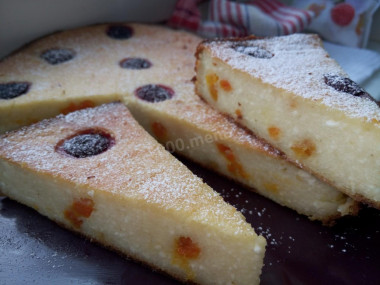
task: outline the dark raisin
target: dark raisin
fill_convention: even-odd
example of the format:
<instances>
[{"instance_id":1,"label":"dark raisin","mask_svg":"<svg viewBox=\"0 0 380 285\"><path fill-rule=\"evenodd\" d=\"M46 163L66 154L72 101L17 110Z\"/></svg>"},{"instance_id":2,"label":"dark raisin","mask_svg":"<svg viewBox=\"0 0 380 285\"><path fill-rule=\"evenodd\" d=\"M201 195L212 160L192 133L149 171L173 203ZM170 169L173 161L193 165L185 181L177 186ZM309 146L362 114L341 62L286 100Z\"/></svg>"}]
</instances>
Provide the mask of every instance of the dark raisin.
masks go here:
<instances>
[{"instance_id":1,"label":"dark raisin","mask_svg":"<svg viewBox=\"0 0 380 285\"><path fill-rule=\"evenodd\" d=\"M268 51L262 48L256 46L252 46L241 44L236 44L231 47L236 51L242 53L246 55L252 56L258 58L265 59L269 59L273 57L274 55Z\"/></svg>"},{"instance_id":2,"label":"dark raisin","mask_svg":"<svg viewBox=\"0 0 380 285\"><path fill-rule=\"evenodd\" d=\"M119 62L120 67L128 69L147 69L151 67L152 65L150 61L142 58L126 58L122 60Z\"/></svg>"},{"instance_id":3,"label":"dark raisin","mask_svg":"<svg viewBox=\"0 0 380 285\"><path fill-rule=\"evenodd\" d=\"M10 82L6 83L0 83L0 99L12 99L27 93L29 91L31 84L27 82Z\"/></svg>"},{"instance_id":4,"label":"dark raisin","mask_svg":"<svg viewBox=\"0 0 380 285\"><path fill-rule=\"evenodd\" d=\"M174 91L169 87L163 85L149 84L150 85L145 85L136 89L135 91L135 95L139 98L146 101L153 103L164 101L170 99L174 96Z\"/></svg>"},{"instance_id":5,"label":"dark raisin","mask_svg":"<svg viewBox=\"0 0 380 285\"><path fill-rule=\"evenodd\" d=\"M333 88L338 91L347 93L356 96L361 96L365 97L370 96L360 85L348 78L342 77L338 75L331 74L328 74L324 75L324 80L327 85Z\"/></svg>"},{"instance_id":6,"label":"dark raisin","mask_svg":"<svg viewBox=\"0 0 380 285\"><path fill-rule=\"evenodd\" d=\"M133 34L133 31L131 27L124 25L112 25L107 28L106 33L110 38L121 40L130 38Z\"/></svg>"},{"instance_id":7,"label":"dark raisin","mask_svg":"<svg viewBox=\"0 0 380 285\"><path fill-rule=\"evenodd\" d=\"M55 65L63 63L68 61L74 58L76 54L73 50L60 48L52 48L42 52L40 57L50 64Z\"/></svg>"},{"instance_id":8,"label":"dark raisin","mask_svg":"<svg viewBox=\"0 0 380 285\"><path fill-rule=\"evenodd\" d=\"M104 152L110 148L114 143L113 138L108 134L102 131L96 130L87 130L79 133L59 143L57 147L59 152L63 152L71 156L78 158L83 158L91 156L97 155Z\"/></svg>"}]
</instances>

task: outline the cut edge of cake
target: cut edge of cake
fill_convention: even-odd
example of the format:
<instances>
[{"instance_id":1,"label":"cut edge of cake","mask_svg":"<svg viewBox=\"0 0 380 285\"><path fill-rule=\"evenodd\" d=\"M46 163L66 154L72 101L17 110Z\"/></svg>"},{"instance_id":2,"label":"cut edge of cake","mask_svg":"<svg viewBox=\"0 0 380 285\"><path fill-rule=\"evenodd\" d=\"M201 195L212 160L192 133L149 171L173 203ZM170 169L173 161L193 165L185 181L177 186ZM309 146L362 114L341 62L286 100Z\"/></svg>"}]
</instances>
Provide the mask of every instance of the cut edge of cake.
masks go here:
<instances>
[{"instance_id":1,"label":"cut edge of cake","mask_svg":"<svg viewBox=\"0 0 380 285\"><path fill-rule=\"evenodd\" d=\"M153 267L162 270L180 280L203 284L226 283L258 284L265 250L265 238L256 235L241 213L223 201L222 197L196 177L183 165L166 151L137 124L123 105L118 102L91 109L87 109L44 121L0 136L0 178L2 192L11 198L35 209L42 214L62 225ZM107 133L114 141L105 151L89 157L79 158L63 153L61 147L72 144L79 134L88 134L87 129L100 131L95 135Z\"/></svg>"},{"instance_id":2,"label":"cut edge of cake","mask_svg":"<svg viewBox=\"0 0 380 285\"><path fill-rule=\"evenodd\" d=\"M325 225L333 225L338 218L347 215L358 215L360 204L343 193L303 169L300 165L290 162L284 154L258 138L250 131L238 125L228 118L213 110L201 101L194 105L188 104L184 105L178 101L175 106L180 110L189 112L195 105L198 109L190 111L194 117L198 114L208 122L218 120L218 125L229 129L230 133L220 130L214 133L202 123L197 120L193 123L188 120L184 121L180 118L174 117L169 113L148 105L144 107L144 103L138 102L126 95L123 100L137 121L170 152L174 152L188 159L237 182L248 190L256 192L283 206L289 207L300 214L305 215L311 220L321 221Z\"/></svg>"},{"instance_id":3,"label":"cut edge of cake","mask_svg":"<svg viewBox=\"0 0 380 285\"><path fill-rule=\"evenodd\" d=\"M199 45L196 53L197 61L196 93L214 108L232 118L284 152L291 161L355 199L380 209L380 164L374 159L380 155L380 151L375 142L380 140L380 114L379 107L373 98L349 78L334 60L329 57L317 35L296 34L288 36L265 38L250 37L241 39L213 40L204 41ZM227 80L233 90L228 92L219 86L222 80ZM241 115L237 116L234 110L240 106ZM356 92L354 96L348 92ZM325 114L327 119L321 120Z\"/></svg>"}]
</instances>

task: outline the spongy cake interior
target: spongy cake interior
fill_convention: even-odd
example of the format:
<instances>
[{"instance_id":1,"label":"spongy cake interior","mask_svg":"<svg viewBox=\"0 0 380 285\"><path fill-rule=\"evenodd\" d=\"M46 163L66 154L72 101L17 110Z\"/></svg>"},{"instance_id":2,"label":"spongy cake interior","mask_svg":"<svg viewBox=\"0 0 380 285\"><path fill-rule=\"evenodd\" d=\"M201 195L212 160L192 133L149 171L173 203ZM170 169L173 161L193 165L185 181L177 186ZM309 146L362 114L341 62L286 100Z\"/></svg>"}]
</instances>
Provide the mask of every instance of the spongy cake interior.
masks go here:
<instances>
[{"instance_id":1,"label":"spongy cake interior","mask_svg":"<svg viewBox=\"0 0 380 285\"><path fill-rule=\"evenodd\" d=\"M265 245L265 239L257 236L241 214L233 207L224 202L222 198L167 152L137 124L123 105L116 103L73 113L53 119L43 121L33 126L3 135L0 141L0 178L2 191L9 197L34 208L41 213L70 229L77 231L106 245L169 273L177 278L207 284L214 282L258 282L263 260ZM110 133L115 140L116 144L103 153L95 156L79 159L63 155L55 150L57 143L76 132L88 128L98 128ZM79 227L64 215L74 202L82 199L91 200L94 208L92 213ZM176 257L176 240L181 237L190 238L200 249L199 257L185 262Z\"/></svg>"}]
</instances>

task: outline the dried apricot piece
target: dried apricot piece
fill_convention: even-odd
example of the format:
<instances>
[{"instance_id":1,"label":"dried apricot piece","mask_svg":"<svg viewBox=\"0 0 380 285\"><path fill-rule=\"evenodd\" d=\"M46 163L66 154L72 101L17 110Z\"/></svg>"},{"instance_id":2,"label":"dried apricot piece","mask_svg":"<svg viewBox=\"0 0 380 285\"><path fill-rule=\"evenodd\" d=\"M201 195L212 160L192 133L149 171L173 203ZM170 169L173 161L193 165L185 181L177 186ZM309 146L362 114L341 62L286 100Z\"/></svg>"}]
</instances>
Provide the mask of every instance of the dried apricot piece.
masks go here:
<instances>
[{"instance_id":1,"label":"dried apricot piece","mask_svg":"<svg viewBox=\"0 0 380 285\"><path fill-rule=\"evenodd\" d=\"M216 85L219 79L219 77L215 74L209 74L207 75L206 76L206 81L211 97L215 100L213 101L217 101L218 97L218 93Z\"/></svg>"}]
</instances>

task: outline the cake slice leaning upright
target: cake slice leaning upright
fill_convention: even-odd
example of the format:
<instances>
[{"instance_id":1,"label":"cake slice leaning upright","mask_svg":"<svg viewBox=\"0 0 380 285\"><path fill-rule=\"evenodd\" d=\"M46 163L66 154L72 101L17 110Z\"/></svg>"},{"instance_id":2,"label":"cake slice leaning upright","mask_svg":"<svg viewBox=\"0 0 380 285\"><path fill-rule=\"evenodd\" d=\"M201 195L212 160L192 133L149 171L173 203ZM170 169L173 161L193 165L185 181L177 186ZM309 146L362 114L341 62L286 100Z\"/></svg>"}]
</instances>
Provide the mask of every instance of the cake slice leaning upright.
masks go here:
<instances>
[{"instance_id":1,"label":"cake slice leaning upright","mask_svg":"<svg viewBox=\"0 0 380 285\"><path fill-rule=\"evenodd\" d=\"M265 239L257 235L241 214L233 207L224 202L220 196L193 174L144 131L131 116L127 109L120 102L87 109L44 121L22 129L4 134L0 138L0 190L9 197L35 209L40 213L69 229L80 233L104 245L169 274L180 280L203 284L258 284L265 250Z\"/></svg>"},{"instance_id":2,"label":"cake slice leaning upright","mask_svg":"<svg viewBox=\"0 0 380 285\"><path fill-rule=\"evenodd\" d=\"M263 39L250 38L220 41L206 41L199 45L197 52L196 77L196 89L198 94L212 106L234 118L240 123L284 152L291 160L352 197L380 209L380 108L368 93L357 84L349 79L347 75L322 47L321 41L317 35L295 34L287 36ZM223 88L227 83L230 88Z\"/></svg>"}]
</instances>

